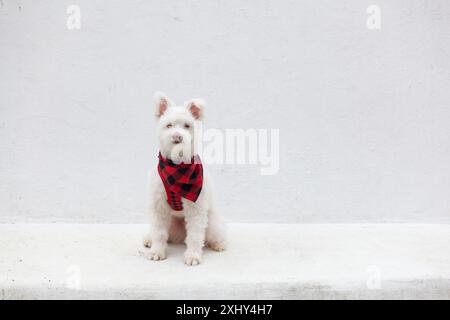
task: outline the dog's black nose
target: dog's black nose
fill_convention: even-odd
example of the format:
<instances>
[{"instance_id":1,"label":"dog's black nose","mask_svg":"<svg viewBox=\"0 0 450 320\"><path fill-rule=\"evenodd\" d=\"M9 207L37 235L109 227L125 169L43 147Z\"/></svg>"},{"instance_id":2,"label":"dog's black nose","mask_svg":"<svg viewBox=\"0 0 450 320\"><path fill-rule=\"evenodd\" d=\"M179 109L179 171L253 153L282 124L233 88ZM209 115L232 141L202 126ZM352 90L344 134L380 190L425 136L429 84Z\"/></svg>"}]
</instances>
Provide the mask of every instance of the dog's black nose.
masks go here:
<instances>
[{"instance_id":1,"label":"dog's black nose","mask_svg":"<svg viewBox=\"0 0 450 320\"><path fill-rule=\"evenodd\" d=\"M183 139L181 135L177 134L174 134L172 137L172 139L173 143L177 144L182 142Z\"/></svg>"}]
</instances>

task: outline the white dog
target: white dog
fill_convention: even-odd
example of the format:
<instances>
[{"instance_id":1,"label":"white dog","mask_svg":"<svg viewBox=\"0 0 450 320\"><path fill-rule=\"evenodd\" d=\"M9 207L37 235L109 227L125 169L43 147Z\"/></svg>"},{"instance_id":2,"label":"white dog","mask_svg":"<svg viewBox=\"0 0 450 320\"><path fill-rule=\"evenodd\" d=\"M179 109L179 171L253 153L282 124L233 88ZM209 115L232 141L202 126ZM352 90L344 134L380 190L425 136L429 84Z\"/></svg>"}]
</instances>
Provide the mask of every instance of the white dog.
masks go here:
<instances>
[{"instance_id":1,"label":"white dog","mask_svg":"<svg viewBox=\"0 0 450 320\"><path fill-rule=\"evenodd\" d=\"M150 203L149 207L150 221L150 232L144 239L144 245L151 248L147 256L151 260L162 260L166 258L167 242L178 243L185 242L187 246L184 256L184 262L188 265L198 265L201 261L203 244L214 250L219 251L225 250L226 238L225 226L221 218L215 210L212 186L207 176L203 172L203 165L198 163L199 157L194 154L194 123L203 119L204 109L204 102L200 99L194 99L186 103L184 107L176 106L164 93L156 92L154 98L157 121L157 129L160 147L159 161L150 175Z\"/></svg>"}]
</instances>

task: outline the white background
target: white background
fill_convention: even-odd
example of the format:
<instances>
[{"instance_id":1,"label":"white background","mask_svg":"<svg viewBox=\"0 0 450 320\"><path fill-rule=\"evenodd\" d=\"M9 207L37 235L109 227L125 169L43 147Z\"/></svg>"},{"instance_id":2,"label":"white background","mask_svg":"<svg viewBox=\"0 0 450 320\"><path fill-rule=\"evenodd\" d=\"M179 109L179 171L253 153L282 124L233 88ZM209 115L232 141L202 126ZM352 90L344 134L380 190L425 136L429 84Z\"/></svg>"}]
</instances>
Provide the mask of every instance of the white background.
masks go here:
<instances>
[{"instance_id":1,"label":"white background","mask_svg":"<svg viewBox=\"0 0 450 320\"><path fill-rule=\"evenodd\" d=\"M147 172L156 162L157 149L151 96L155 90L164 90L178 103L193 97L204 97L209 103L205 126L211 128L280 128L280 172L273 176L261 176L256 166L209 166L218 190L219 208L229 221L254 222L450 222L450 2L444 0L422 1L182 1L22 1L0 0L0 222L15 221L145 222ZM366 8L372 4L380 5L382 12L381 30L368 30ZM68 30L66 7L75 3L81 7L81 30Z\"/></svg>"}]
</instances>

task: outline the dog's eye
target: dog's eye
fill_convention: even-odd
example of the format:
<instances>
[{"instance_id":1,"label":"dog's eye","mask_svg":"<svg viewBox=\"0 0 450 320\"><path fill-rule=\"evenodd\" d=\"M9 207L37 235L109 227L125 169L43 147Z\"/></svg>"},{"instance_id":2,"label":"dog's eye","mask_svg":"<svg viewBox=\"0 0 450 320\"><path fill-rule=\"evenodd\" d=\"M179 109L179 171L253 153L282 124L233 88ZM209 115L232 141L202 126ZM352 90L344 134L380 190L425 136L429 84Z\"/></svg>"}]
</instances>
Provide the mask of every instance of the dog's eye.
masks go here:
<instances>
[{"instance_id":1,"label":"dog's eye","mask_svg":"<svg viewBox=\"0 0 450 320\"><path fill-rule=\"evenodd\" d=\"M166 125L166 128L171 128L172 126L172 124L170 123Z\"/></svg>"},{"instance_id":2,"label":"dog's eye","mask_svg":"<svg viewBox=\"0 0 450 320\"><path fill-rule=\"evenodd\" d=\"M190 128L190 125L186 123L184 126L187 130L188 129Z\"/></svg>"}]
</instances>

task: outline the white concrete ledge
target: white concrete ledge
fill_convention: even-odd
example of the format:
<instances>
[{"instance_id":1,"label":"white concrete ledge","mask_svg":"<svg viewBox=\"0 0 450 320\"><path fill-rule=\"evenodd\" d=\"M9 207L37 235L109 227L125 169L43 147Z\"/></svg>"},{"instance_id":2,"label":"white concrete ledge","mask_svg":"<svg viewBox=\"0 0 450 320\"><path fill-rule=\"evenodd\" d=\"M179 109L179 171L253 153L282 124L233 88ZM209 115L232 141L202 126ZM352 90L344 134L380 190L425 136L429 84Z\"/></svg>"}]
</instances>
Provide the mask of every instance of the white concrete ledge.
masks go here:
<instances>
[{"instance_id":1,"label":"white concrete ledge","mask_svg":"<svg viewBox=\"0 0 450 320\"><path fill-rule=\"evenodd\" d=\"M0 299L78 299L107 298L130 299L328 299L401 299L412 298L423 299L450 299L450 225L407 225L403 224L349 225L321 225L231 224L229 249L221 254L206 250L202 264L196 267L187 267L182 263L183 245L170 245L168 253L168 259L160 262L147 261L142 254L146 249L141 246L141 237L147 226L142 225L76 224L2 224L0 228Z\"/></svg>"}]
</instances>

